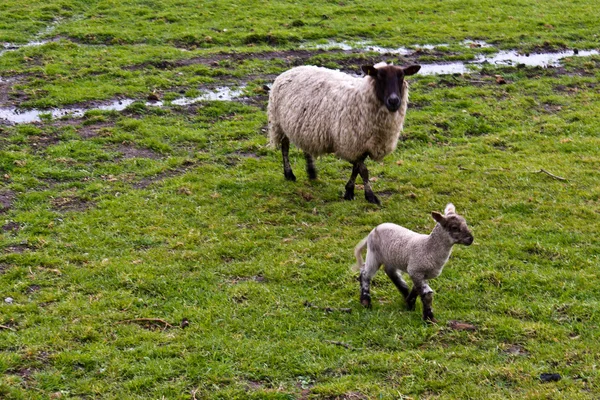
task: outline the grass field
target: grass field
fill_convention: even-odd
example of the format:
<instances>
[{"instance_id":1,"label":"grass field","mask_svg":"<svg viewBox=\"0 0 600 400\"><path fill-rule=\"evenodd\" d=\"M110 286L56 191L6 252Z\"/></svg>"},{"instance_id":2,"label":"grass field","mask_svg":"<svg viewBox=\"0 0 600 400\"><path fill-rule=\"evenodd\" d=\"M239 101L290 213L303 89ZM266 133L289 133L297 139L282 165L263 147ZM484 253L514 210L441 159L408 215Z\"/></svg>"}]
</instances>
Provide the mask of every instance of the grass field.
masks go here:
<instances>
[{"instance_id":1,"label":"grass field","mask_svg":"<svg viewBox=\"0 0 600 400\"><path fill-rule=\"evenodd\" d=\"M401 64L473 60L477 54L509 49L532 52L599 48L596 1L402 1L240 1L138 0L134 1L6 0L0 4L0 42L7 43L0 55L0 107L95 107L109 100L138 99L122 112L91 110L82 118L43 118L41 123L0 125L0 399L596 399L600 397L600 290L598 269L600 249L600 125L599 56L566 58L555 68L489 65L465 75L410 76L411 96L403 135L397 150L382 162L367 162L381 207L367 203L361 195L351 202L341 200L351 165L329 156L317 160L318 181L307 181L302 153L292 147L291 158L298 182L284 181L280 153L267 146L266 89L278 74L299 64L315 64L357 73L363 64L386 60ZM451 201L471 225L476 241L471 247L456 247L442 275L431 282L437 326L423 323L419 307L411 313L383 272L373 281L373 309L361 307L352 251L356 243L380 222L393 222L424 233L434 228L431 210L441 211ZM171 101L222 86L242 89L245 97L236 101L208 101L180 107ZM330 41L410 48L409 55L383 55L367 50L318 50L315 46ZM492 48L465 46L464 40L483 40ZM558 382L541 382L542 373L561 374ZM164 107L145 104L149 95L161 98ZM450 320L471 324L474 330L459 330Z\"/></svg>"}]
</instances>

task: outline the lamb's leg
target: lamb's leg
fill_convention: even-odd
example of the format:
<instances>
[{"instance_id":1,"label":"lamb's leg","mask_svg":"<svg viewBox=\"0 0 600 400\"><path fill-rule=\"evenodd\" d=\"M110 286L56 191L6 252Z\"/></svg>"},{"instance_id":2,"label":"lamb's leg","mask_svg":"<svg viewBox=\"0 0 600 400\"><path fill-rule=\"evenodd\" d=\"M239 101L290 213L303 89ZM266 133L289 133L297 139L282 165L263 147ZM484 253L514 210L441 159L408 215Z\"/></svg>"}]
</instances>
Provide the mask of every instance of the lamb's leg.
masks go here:
<instances>
[{"instance_id":1,"label":"lamb's leg","mask_svg":"<svg viewBox=\"0 0 600 400\"><path fill-rule=\"evenodd\" d=\"M354 198L355 181L357 176L358 176L359 172L358 162L352 163L353 167L351 177L345 186L345 190L344 199L347 200L353 200Z\"/></svg>"},{"instance_id":2,"label":"lamb's leg","mask_svg":"<svg viewBox=\"0 0 600 400\"><path fill-rule=\"evenodd\" d=\"M314 180L317 178L317 174L316 169L314 163L314 159L310 153L304 152L306 163L306 169L308 176L310 180Z\"/></svg>"},{"instance_id":3,"label":"lamb's leg","mask_svg":"<svg viewBox=\"0 0 600 400\"><path fill-rule=\"evenodd\" d=\"M367 254L364 266L361 267L361 271L359 279L360 281L360 300L362 305L368 308L372 307L371 306L370 284L373 277L379 269L379 265L376 260L374 253L367 250Z\"/></svg>"},{"instance_id":4,"label":"lamb's leg","mask_svg":"<svg viewBox=\"0 0 600 400\"><path fill-rule=\"evenodd\" d=\"M423 307L423 320L434 323L437 323L437 321L434 317L432 308L433 296L433 290L430 288L425 280L413 280L421 299Z\"/></svg>"},{"instance_id":5,"label":"lamb's leg","mask_svg":"<svg viewBox=\"0 0 600 400\"><path fill-rule=\"evenodd\" d=\"M415 284L406 299L407 307L408 311L412 311L416 308L415 307L416 300L419 295L419 293L418 289Z\"/></svg>"},{"instance_id":6,"label":"lamb's leg","mask_svg":"<svg viewBox=\"0 0 600 400\"><path fill-rule=\"evenodd\" d=\"M363 181L364 187L365 199L370 203L379 205L381 204L379 200L372 191L369 180L369 175L368 170L365 164L364 165L364 159L358 163L359 172Z\"/></svg>"},{"instance_id":7,"label":"lamb's leg","mask_svg":"<svg viewBox=\"0 0 600 400\"><path fill-rule=\"evenodd\" d=\"M290 143L289 138L283 137L281 143L281 147L283 159L284 175L286 180L296 181L296 178L292 171L289 160L289 147Z\"/></svg>"},{"instance_id":8,"label":"lamb's leg","mask_svg":"<svg viewBox=\"0 0 600 400\"><path fill-rule=\"evenodd\" d=\"M402 277L400 271L392 267L386 265L384 269L386 273L391 280L400 292L405 300L409 297L410 290L407 284Z\"/></svg>"}]
</instances>

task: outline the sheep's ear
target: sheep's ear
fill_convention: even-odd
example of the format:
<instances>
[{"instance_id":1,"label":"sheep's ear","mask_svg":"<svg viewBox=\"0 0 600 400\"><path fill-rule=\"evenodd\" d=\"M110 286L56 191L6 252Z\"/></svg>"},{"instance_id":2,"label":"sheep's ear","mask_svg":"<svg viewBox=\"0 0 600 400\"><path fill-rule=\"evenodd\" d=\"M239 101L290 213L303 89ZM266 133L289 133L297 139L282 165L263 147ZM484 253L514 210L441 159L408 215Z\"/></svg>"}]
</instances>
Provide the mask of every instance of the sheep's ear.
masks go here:
<instances>
[{"instance_id":1,"label":"sheep's ear","mask_svg":"<svg viewBox=\"0 0 600 400\"><path fill-rule=\"evenodd\" d=\"M377 76L377 69L372 65L363 65L361 68L365 75L368 75L374 78L378 77Z\"/></svg>"},{"instance_id":2,"label":"sheep's ear","mask_svg":"<svg viewBox=\"0 0 600 400\"><path fill-rule=\"evenodd\" d=\"M455 206L451 203L448 203L446 206L444 213L447 216L451 214L456 214Z\"/></svg>"},{"instance_id":3,"label":"sheep's ear","mask_svg":"<svg viewBox=\"0 0 600 400\"><path fill-rule=\"evenodd\" d=\"M446 220L442 214L436 211L433 211L431 214L434 220L441 225L444 226L446 222Z\"/></svg>"},{"instance_id":4,"label":"sheep's ear","mask_svg":"<svg viewBox=\"0 0 600 400\"><path fill-rule=\"evenodd\" d=\"M413 75L417 73L421 68L421 66L419 65L410 65L412 66L405 67L403 70L405 76Z\"/></svg>"}]
</instances>

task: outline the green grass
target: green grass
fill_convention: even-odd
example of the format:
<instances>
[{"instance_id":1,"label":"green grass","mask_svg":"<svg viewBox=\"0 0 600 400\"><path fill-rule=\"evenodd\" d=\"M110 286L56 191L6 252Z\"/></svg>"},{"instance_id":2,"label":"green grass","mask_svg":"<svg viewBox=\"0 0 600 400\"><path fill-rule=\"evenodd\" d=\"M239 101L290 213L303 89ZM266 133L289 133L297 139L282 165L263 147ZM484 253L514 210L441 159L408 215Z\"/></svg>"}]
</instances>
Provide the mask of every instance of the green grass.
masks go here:
<instances>
[{"instance_id":1,"label":"green grass","mask_svg":"<svg viewBox=\"0 0 600 400\"><path fill-rule=\"evenodd\" d=\"M355 202L342 201L343 187L351 172L348 164L329 156L317 160L319 180L307 181L302 153L293 147L290 159L299 181L292 183L283 180L280 153L267 147L264 83L296 63L313 63L351 70L381 55L330 52L298 55L300 43L329 40L368 41L387 46L446 43L446 51L424 53L436 60L467 59L479 50L460 46L462 39L484 39L500 48L573 47L590 48L598 45L593 27L598 15L594 2L406 2L402 3L337 1L320 3L261 2L78 2L66 0L40 3L11 0L0 5L0 41L25 43L53 25L48 37L61 39L39 47L26 47L0 55L0 77L12 79L3 105L58 106L123 97L141 98L156 90L167 100L212 86L248 84L245 102L204 102L188 107L148 107L138 101L122 113L91 111L84 118L0 127L0 259L0 397L10 399L89 398L248 399L359 399L438 398L591 399L600 397L599 374L600 290L598 285L600 189L598 185L600 104L597 82L600 57L571 58L560 68L488 68L468 76L411 76L411 102L399 148L381 163L367 162L383 207L367 204L359 190ZM360 306L352 253L355 244L379 223L394 222L424 233L434 227L429 211L442 209L451 201L472 227L476 242L470 247L456 247L442 275L431 282L438 325L424 324L419 310L409 313L385 273L374 278L372 310ZM446 324L453 319L476 325L476 331L455 331ZM547 371L561 374L561 381L541 384L539 376ZM505 77L507 85L496 85L495 74ZM273 51L287 51L293 58L276 56ZM541 172L541 168L565 180Z\"/></svg>"}]
</instances>

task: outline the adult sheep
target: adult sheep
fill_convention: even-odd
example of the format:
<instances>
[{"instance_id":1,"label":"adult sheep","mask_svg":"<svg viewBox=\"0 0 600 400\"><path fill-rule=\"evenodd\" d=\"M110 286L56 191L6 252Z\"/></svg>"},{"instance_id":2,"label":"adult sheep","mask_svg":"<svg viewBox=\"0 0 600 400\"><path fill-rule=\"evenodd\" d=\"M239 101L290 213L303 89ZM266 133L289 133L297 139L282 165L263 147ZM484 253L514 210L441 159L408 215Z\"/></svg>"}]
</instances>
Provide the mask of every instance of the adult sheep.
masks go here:
<instances>
[{"instance_id":1,"label":"adult sheep","mask_svg":"<svg viewBox=\"0 0 600 400\"><path fill-rule=\"evenodd\" d=\"M344 200L354 200L355 179L360 174L363 181L366 200L371 203L381 204L370 187L368 171L363 161L368 157L378 161L395 149L402 129L408 101L408 84L404 77L417 73L421 67L415 64L404 68L383 63L361 67L365 77L354 77L341 72L313 66L303 66L292 68L276 78L270 92L268 110L270 144L275 147L281 145L285 179L296 181L289 160L289 143L293 143L304 151L309 179L317 179L313 158L329 152L353 164L351 177L345 186Z\"/></svg>"}]
</instances>

